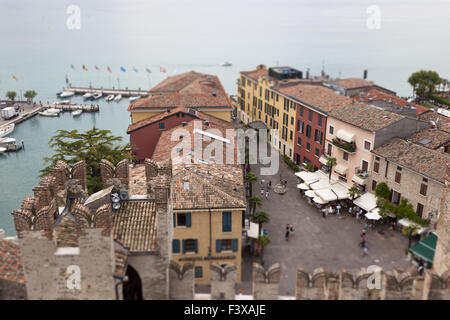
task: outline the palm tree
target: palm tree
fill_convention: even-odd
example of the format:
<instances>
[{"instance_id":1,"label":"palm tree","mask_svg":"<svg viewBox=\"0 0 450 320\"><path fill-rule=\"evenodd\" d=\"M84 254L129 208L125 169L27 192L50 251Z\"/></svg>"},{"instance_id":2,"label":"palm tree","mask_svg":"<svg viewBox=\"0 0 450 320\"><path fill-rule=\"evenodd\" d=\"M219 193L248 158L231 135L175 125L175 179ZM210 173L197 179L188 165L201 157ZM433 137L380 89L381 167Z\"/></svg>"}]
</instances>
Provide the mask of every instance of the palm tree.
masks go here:
<instances>
[{"instance_id":1,"label":"palm tree","mask_svg":"<svg viewBox=\"0 0 450 320\"><path fill-rule=\"evenodd\" d=\"M253 215L255 213L256 207L256 206L261 207L262 203L262 199L257 196L252 196L252 197L248 199L249 207L250 211L250 215Z\"/></svg>"},{"instance_id":2,"label":"palm tree","mask_svg":"<svg viewBox=\"0 0 450 320\"><path fill-rule=\"evenodd\" d=\"M259 235L258 240L257 238L257 243L258 243L261 249L261 265L264 265L263 260L264 249L270 242L271 241L269 236L267 235Z\"/></svg>"},{"instance_id":3,"label":"palm tree","mask_svg":"<svg viewBox=\"0 0 450 320\"><path fill-rule=\"evenodd\" d=\"M263 211L258 211L254 213L252 220L255 223L259 223L258 234L259 236L261 234L262 226L263 223L267 223L270 222L270 216L267 212Z\"/></svg>"},{"instance_id":4,"label":"palm tree","mask_svg":"<svg viewBox=\"0 0 450 320\"><path fill-rule=\"evenodd\" d=\"M361 193L361 192L356 186L352 186L348 191L348 193L351 198L352 204L353 204L354 199L362 194Z\"/></svg>"},{"instance_id":5,"label":"palm tree","mask_svg":"<svg viewBox=\"0 0 450 320\"><path fill-rule=\"evenodd\" d=\"M413 235L417 232L418 228L418 227L412 224L411 225L403 227L402 231L404 235L405 234L408 235L408 250L411 248L412 238Z\"/></svg>"},{"instance_id":6,"label":"palm tree","mask_svg":"<svg viewBox=\"0 0 450 320\"><path fill-rule=\"evenodd\" d=\"M332 170L333 166L335 166L337 162L336 158L332 157L329 157L327 160L327 166L329 169L329 182L331 182L331 178Z\"/></svg>"},{"instance_id":7,"label":"palm tree","mask_svg":"<svg viewBox=\"0 0 450 320\"><path fill-rule=\"evenodd\" d=\"M253 173L249 172L250 173L247 173L244 179L247 184L247 186L249 190L249 196L252 197L252 185L258 181L258 177Z\"/></svg>"}]
</instances>

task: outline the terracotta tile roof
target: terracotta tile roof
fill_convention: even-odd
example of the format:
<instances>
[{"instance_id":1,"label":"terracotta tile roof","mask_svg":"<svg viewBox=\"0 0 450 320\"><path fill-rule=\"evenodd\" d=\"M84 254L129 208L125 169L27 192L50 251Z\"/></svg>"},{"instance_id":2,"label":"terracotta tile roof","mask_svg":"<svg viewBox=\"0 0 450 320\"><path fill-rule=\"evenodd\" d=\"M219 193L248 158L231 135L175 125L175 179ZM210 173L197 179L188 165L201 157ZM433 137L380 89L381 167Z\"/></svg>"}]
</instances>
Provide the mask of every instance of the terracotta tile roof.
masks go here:
<instances>
[{"instance_id":1,"label":"terracotta tile roof","mask_svg":"<svg viewBox=\"0 0 450 320\"><path fill-rule=\"evenodd\" d=\"M213 209L228 208L246 208L242 169L238 166L223 165L212 163L208 165L204 164L196 164L182 165L178 166L173 176L172 185L173 185L171 194L173 209L202 209L209 208Z\"/></svg>"},{"instance_id":2,"label":"terracotta tile roof","mask_svg":"<svg viewBox=\"0 0 450 320\"><path fill-rule=\"evenodd\" d=\"M408 105L412 106L416 108L416 115L421 114L430 110L430 109L418 104L413 103L409 103L404 99L397 96L386 93L377 89L373 89L366 90L361 100L360 95L356 95L352 98L358 101L366 102L377 101L382 100L399 106L404 107Z\"/></svg>"},{"instance_id":3,"label":"terracotta tile roof","mask_svg":"<svg viewBox=\"0 0 450 320\"><path fill-rule=\"evenodd\" d=\"M366 130L373 132L385 127L398 121L406 117L398 114L383 110L379 108L361 103L351 103L339 109L331 111L328 115L337 119L353 125Z\"/></svg>"},{"instance_id":4,"label":"terracotta tile roof","mask_svg":"<svg viewBox=\"0 0 450 320\"><path fill-rule=\"evenodd\" d=\"M375 154L386 158L390 161L402 166L423 174L423 175L444 183L444 179L446 174L446 168L448 163L450 163L450 154L428 149L413 143L408 142L402 139L395 138L371 151Z\"/></svg>"},{"instance_id":5,"label":"terracotta tile roof","mask_svg":"<svg viewBox=\"0 0 450 320\"><path fill-rule=\"evenodd\" d=\"M300 101L318 109L326 113L331 111L331 110L339 108L350 103L351 99L336 92L328 88L319 85L309 84L298 84L294 85L285 87L279 86L275 86L274 90L278 91L296 100Z\"/></svg>"},{"instance_id":6,"label":"terracotta tile roof","mask_svg":"<svg viewBox=\"0 0 450 320\"><path fill-rule=\"evenodd\" d=\"M188 113L188 109L184 107L176 107L172 109L171 109L156 115L137 122L130 124L127 130L127 134L133 131L164 119L171 116L175 115L178 113L183 113L187 114Z\"/></svg>"},{"instance_id":7,"label":"terracotta tile roof","mask_svg":"<svg viewBox=\"0 0 450 320\"><path fill-rule=\"evenodd\" d=\"M121 201L121 208L113 216L113 222L114 238L121 243L131 252L154 252L156 248L156 215L154 202L148 201L130 200L130 201Z\"/></svg>"},{"instance_id":8,"label":"terracotta tile roof","mask_svg":"<svg viewBox=\"0 0 450 320\"><path fill-rule=\"evenodd\" d=\"M262 76L268 76L269 71L268 70L268 69L264 67L265 68L258 68L254 70L250 71L241 71L240 73L256 81Z\"/></svg>"},{"instance_id":9,"label":"terracotta tile roof","mask_svg":"<svg viewBox=\"0 0 450 320\"><path fill-rule=\"evenodd\" d=\"M447 117L443 115L439 114L432 110L428 110L430 111L424 113L419 116L419 119L426 121L434 121L434 122L438 121L438 129L446 132L450 133L450 118Z\"/></svg>"},{"instance_id":10,"label":"terracotta tile roof","mask_svg":"<svg viewBox=\"0 0 450 320\"><path fill-rule=\"evenodd\" d=\"M148 92L152 95L146 98L138 99L129 105L128 111L139 109L163 108L176 107L190 107L194 108L203 107L211 107L232 108L232 101L224 89L218 77L213 75L201 74L193 71L170 77L164 80Z\"/></svg>"},{"instance_id":11,"label":"terracotta tile roof","mask_svg":"<svg viewBox=\"0 0 450 320\"><path fill-rule=\"evenodd\" d=\"M343 87L347 89L359 88L368 86L372 86L375 84L374 83L361 78L345 78L347 79L343 79L335 80L334 82Z\"/></svg>"},{"instance_id":12,"label":"terracotta tile roof","mask_svg":"<svg viewBox=\"0 0 450 320\"><path fill-rule=\"evenodd\" d=\"M152 159L158 162L164 160L170 159L172 156L172 152L182 140L174 140L173 142L172 136L176 131L183 130L187 131L190 136L190 150L185 152L181 150L179 158L171 159L175 164L186 161L186 157L191 161L198 162L198 160L202 160L211 161L211 159L202 159L207 146L214 142L221 145L223 152L223 162L226 162L228 152L230 152L227 147L228 143L218 141L214 139L206 138L202 138L202 148L203 154L196 154L194 146L194 138L198 139L203 136L198 133L194 134L194 130L197 129L212 133L221 137L226 138L227 130L234 130L232 124L218 119L210 116L204 115L199 115L200 120L194 120L187 123L186 126L178 126L169 130L163 131L159 139L152 157ZM233 133L234 147L232 151L234 156L228 155L228 159L233 159L235 164L237 161L237 144ZM210 155L216 157L217 161L220 159L217 154L213 153ZM183 134L183 141L189 137L185 134ZM204 120L209 121L209 125L205 124Z\"/></svg>"},{"instance_id":13,"label":"terracotta tile roof","mask_svg":"<svg viewBox=\"0 0 450 320\"><path fill-rule=\"evenodd\" d=\"M433 128L426 128L408 137L407 140L421 145L427 148L432 149L437 149L442 146L450 145L450 133L440 130Z\"/></svg>"},{"instance_id":14,"label":"terracotta tile roof","mask_svg":"<svg viewBox=\"0 0 450 320\"><path fill-rule=\"evenodd\" d=\"M20 257L20 251L19 246L9 241L5 240L0 240L0 279L15 282L21 283L25 283L24 275L23 270L22 263Z\"/></svg>"}]
</instances>

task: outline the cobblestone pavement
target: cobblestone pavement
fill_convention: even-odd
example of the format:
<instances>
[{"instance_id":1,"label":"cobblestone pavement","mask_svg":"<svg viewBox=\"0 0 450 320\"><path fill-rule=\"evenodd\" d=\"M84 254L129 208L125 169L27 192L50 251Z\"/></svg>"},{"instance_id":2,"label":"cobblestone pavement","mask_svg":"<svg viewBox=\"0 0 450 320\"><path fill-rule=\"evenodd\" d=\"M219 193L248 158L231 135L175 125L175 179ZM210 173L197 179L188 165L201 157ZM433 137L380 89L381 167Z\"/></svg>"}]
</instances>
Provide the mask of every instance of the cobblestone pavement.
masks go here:
<instances>
[{"instance_id":1,"label":"cobblestone pavement","mask_svg":"<svg viewBox=\"0 0 450 320\"><path fill-rule=\"evenodd\" d=\"M280 296L293 296L295 292L296 266L301 266L308 272L312 272L315 268L323 267L331 271L337 271L342 268L352 272L357 272L363 267L365 268L370 265L377 265L387 270L399 267L404 269L410 266L410 262L406 259L405 250L408 244L408 239L398 231L389 230L388 226L380 225L366 233L369 250L368 256L362 257L362 250L359 246L360 236L364 222L345 214L340 217L332 215L324 219L317 208L309 204L300 194L296 187L297 181L295 175L280 156L280 171L275 176L264 176L265 182L272 180L272 187L280 181L280 172L283 178L288 180L287 186L288 190L283 196L271 192L267 201L264 196L262 206L256 210L263 210L269 213L271 217L270 223L264 225L264 229L268 231L271 241L265 250L264 259L265 268L277 262L281 264L282 277L280 285ZM259 258L251 257L244 253L243 261L242 284L237 287L247 293L251 293L251 273L253 261L259 261ZM285 226L289 223L295 227L294 235L290 237L289 241L285 241ZM253 186L254 194L259 194L261 184L257 182ZM251 165L251 171L259 176L259 165ZM382 230L383 234L378 233Z\"/></svg>"}]
</instances>

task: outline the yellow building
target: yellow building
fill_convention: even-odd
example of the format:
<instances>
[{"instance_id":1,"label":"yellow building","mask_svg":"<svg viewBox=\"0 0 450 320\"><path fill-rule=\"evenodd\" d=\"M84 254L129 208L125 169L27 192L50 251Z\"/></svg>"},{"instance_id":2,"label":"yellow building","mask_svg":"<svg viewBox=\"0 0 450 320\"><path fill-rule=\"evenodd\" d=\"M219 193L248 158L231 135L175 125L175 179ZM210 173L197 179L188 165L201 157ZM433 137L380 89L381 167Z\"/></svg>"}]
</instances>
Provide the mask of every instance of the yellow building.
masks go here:
<instances>
[{"instance_id":1,"label":"yellow building","mask_svg":"<svg viewBox=\"0 0 450 320\"><path fill-rule=\"evenodd\" d=\"M132 123L140 121L175 108L180 106L200 111L226 121L231 121L231 113L233 109L233 105L231 99L225 91L218 77L213 75L203 74L192 71L167 78L149 91L149 97L138 99L129 105L128 109L131 113L131 117Z\"/></svg>"},{"instance_id":2,"label":"yellow building","mask_svg":"<svg viewBox=\"0 0 450 320\"><path fill-rule=\"evenodd\" d=\"M174 228L172 246L172 260L182 265L188 262L194 262L195 280L196 284L210 284L210 264L214 262L219 263L234 263L237 268L237 283L241 282L242 246L242 230L246 206L242 170L237 166L212 164L193 164L181 166L174 170L172 194L173 216L173 224Z\"/></svg>"},{"instance_id":3,"label":"yellow building","mask_svg":"<svg viewBox=\"0 0 450 320\"><path fill-rule=\"evenodd\" d=\"M301 80L302 74L300 71L287 67L276 67L267 69L264 65L259 65L256 70L240 72L240 77L237 82L238 86L238 118L246 124L255 121L263 121L269 129L273 129L268 138L274 148L293 159L294 155L294 148L296 121L296 107L297 103L291 98L284 94L279 89L286 85L297 83Z\"/></svg>"}]
</instances>

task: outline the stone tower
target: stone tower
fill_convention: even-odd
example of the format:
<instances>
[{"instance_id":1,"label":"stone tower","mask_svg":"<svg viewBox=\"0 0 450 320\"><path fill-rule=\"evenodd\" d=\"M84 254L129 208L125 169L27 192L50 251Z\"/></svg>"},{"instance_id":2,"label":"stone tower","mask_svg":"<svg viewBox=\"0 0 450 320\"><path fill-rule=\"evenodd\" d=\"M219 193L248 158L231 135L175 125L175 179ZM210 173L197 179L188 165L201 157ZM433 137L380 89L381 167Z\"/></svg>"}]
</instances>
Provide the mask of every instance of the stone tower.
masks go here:
<instances>
[{"instance_id":1,"label":"stone tower","mask_svg":"<svg viewBox=\"0 0 450 320\"><path fill-rule=\"evenodd\" d=\"M437 231L438 239L433 265L433 269L437 274L442 275L446 271L450 269L450 163L447 164L445 183L444 193L442 201L440 210L440 214L437 227Z\"/></svg>"}]
</instances>

